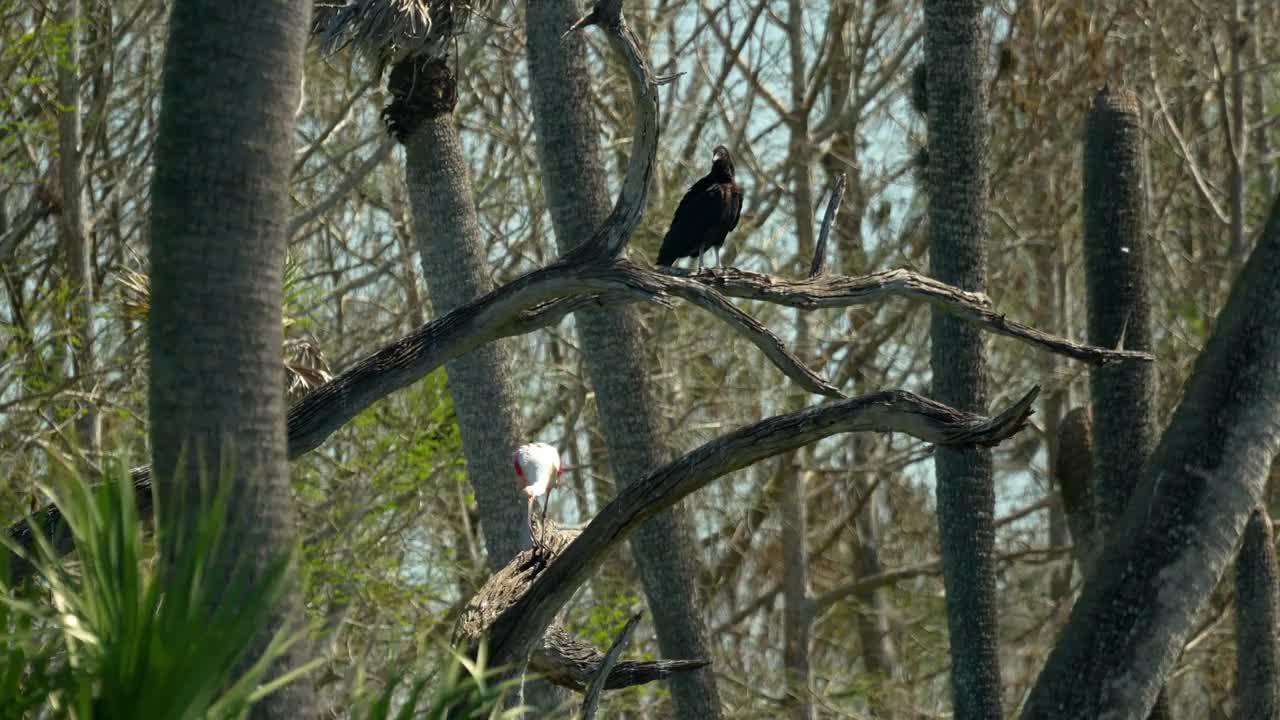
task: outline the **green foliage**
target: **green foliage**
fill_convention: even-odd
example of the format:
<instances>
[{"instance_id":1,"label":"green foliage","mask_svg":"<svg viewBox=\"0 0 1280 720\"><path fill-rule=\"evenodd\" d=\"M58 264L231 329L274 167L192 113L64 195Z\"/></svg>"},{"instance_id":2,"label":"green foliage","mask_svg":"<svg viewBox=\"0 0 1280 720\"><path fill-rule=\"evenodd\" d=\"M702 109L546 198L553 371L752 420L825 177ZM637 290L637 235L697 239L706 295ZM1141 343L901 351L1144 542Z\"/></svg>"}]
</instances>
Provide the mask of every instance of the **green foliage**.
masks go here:
<instances>
[{"instance_id":1,"label":"green foliage","mask_svg":"<svg viewBox=\"0 0 1280 720\"><path fill-rule=\"evenodd\" d=\"M211 562L230 539L224 531L229 483L222 482L212 502L195 512L157 518L157 534L174 537L175 552L161 571L154 569L154 549L144 542L132 485L124 467L114 468L109 483L92 489L74 477L64 478L50 495L66 517L79 559L78 568L58 558L50 546L40 543L35 561L42 581L33 593L1 586L0 651L7 657L0 687L0 707L16 718L30 713L88 720L95 717L244 718L252 704L307 671L315 662L267 682L268 669L302 635L284 627L273 636L265 652L248 667L242 666L257 634L269 621L271 609L282 593L290 558L281 559L259 577L248 553L231 568L214 568Z\"/></svg>"},{"instance_id":2,"label":"green foliage","mask_svg":"<svg viewBox=\"0 0 1280 720\"><path fill-rule=\"evenodd\" d=\"M382 693L373 698L364 714L356 713L357 720L409 720L414 717L429 720L443 720L449 716L477 719L503 720L522 717L526 707L522 706L502 710L502 703L507 694L516 689L519 679L491 682L500 671L486 669L486 650L482 647L478 657L473 660L454 653L435 694L424 702L422 697L429 681L428 677L417 677L402 688L402 678L397 677L387 683ZM392 709L397 694L404 694L399 710L393 716Z\"/></svg>"},{"instance_id":3,"label":"green foliage","mask_svg":"<svg viewBox=\"0 0 1280 720\"><path fill-rule=\"evenodd\" d=\"M609 648L617 638L632 615L631 609L640 603L640 598L632 591L625 590L610 594L606 601L593 604L584 610L583 614L569 624L571 631L576 635L601 648ZM632 652L632 657L640 657Z\"/></svg>"}]
</instances>

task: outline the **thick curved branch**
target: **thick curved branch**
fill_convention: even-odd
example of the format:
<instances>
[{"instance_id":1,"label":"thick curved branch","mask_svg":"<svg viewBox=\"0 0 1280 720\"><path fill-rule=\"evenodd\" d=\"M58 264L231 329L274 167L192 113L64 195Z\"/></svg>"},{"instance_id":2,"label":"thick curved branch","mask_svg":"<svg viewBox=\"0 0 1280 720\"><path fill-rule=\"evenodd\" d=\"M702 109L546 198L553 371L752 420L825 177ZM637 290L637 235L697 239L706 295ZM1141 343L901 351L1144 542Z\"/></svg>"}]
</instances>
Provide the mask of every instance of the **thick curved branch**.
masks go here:
<instances>
[{"instance_id":1,"label":"thick curved branch","mask_svg":"<svg viewBox=\"0 0 1280 720\"><path fill-rule=\"evenodd\" d=\"M621 15L621 0L598 0L590 13L575 23L568 31L573 32L591 25L603 27L611 46L621 57L626 68L634 105L634 123L631 158L614 209L590 239L567 253L564 259L613 258L621 253L641 219L656 163L659 112L657 90L659 84L639 47L639 43Z\"/></svg>"},{"instance_id":2,"label":"thick curved branch","mask_svg":"<svg viewBox=\"0 0 1280 720\"><path fill-rule=\"evenodd\" d=\"M808 367L775 335L753 317L730 303L721 293L710 287L696 282L686 283L665 282L661 286L666 293L678 296L700 307L726 323L736 332L752 342L781 371L806 390L813 393L835 398L845 397L840 391Z\"/></svg>"},{"instance_id":3,"label":"thick curved branch","mask_svg":"<svg viewBox=\"0 0 1280 720\"><path fill-rule=\"evenodd\" d=\"M529 567L527 571L537 576L528 591L496 617L488 632L494 662L503 664L529 655L555 616L580 585L599 567L610 550L646 519L666 509L718 477L761 460L838 433L858 431L903 432L932 443L994 445L1016 433L1025 424L1039 390L1037 386L995 419L964 413L904 391L888 391L827 404L768 419L736 430L691 452L622 490L563 552L559 553L545 568Z\"/></svg>"},{"instance_id":4,"label":"thick curved branch","mask_svg":"<svg viewBox=\"0 0 1280 720\"><path fill-rule=\"evenodd\" d=\"M677 270L655 272L622 259L600 262L583 257L574 263L565 259L529 273L425 325L405 337L373 353L293 405L288 416L289 458L294 459L319 446L333 433L369 406L456 358L495 339L523 334L554 324L575 310L598 305L650 301L666 304L675 295L711 312L761 349L778 368L804 388L821 395L840 397L839 391L809 369L759 322L727 301L725 295L807 309L837 307L874 302L897 296L933 302L987 328L986 318L1004 319L989 309L990 302L983 294L966 292L906 270L893 270L859 278L828 276L794 281L735 270L693 275ZM1030 330L1026 336L1013 335L1060 353L1086 360L1149 359L1148 354L1087 347ZM70 551L70 538L59 531L62 516L50 505L35 516L60 553ZM27 552L34 548L31 528L24 519L10 526L9 537ZM145 467L133 470L140 506L150 507L150 473ZM30 574L30 567L15 558L10 575L18 580ZM1050 343L1039 342L1038 337L1052 338Z\"/></svg>"},{"instance_id":5,"label":"thick curved branch","mask_svg":"<svg viewBox=\"0 0 1280 720\"><path fill-rule=\"evenodd\" d=\"M453 637L453 644L477 641L497 617L521 597L549 561L570 545L581 532L562 528L551 521L543 525L534 517L534 532L542 547L527 549L489 578L467 604ZM570 634L561 626L555 625L548 629L540 645L530 657L530 668L553 683L580 692L585 691L602 670L606 657L595 648ZM710 660L691 660L616 662L608 672L605 689L618 689L664 679L678 673L691 671L710 665Z\"/></svg>"}]
</instances>

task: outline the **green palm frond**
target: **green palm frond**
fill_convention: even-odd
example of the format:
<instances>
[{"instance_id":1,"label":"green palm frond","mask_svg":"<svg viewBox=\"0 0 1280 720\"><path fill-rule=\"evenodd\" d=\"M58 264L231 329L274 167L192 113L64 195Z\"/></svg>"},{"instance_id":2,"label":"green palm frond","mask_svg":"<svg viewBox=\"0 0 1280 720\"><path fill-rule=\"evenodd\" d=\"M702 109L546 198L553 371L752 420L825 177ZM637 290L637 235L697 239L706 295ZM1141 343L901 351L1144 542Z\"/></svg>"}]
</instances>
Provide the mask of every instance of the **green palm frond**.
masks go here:
<instances>
[{"instance_id":1,"label":"green palm frond","mask_svg":"<svg viewBox=\"0 0 1280 720\"><path fill-rule=\"evenodd\" d=\"M253 640L269 622L293 558L285 557L260 577L250 556L216 573L210 559L226 554L218 549L235 536L227 526L228 477L221 479L214 499L197 512L157 515L156 532L161 538L179 532L189 541L165 563L163 573L152 571L154 551L144 540L129 471L120 466L111 469L111 481L95 488L72 475L48 493L62 511L75 544L78 562L74 565L61 558L39 532L34 560L42 583L22 592L0 585L0 653L6 658L0 673L0 708L39 715L80 719L115 717L160 717L187 720L218 720L244 717L254 702L319 663L314 662L269 683L269 668L302 634L283 628L271 640L264 654L247 669L240 669ZM41 589L47 589L48 602L38 601Z\"/></svg>"}]
</instances>

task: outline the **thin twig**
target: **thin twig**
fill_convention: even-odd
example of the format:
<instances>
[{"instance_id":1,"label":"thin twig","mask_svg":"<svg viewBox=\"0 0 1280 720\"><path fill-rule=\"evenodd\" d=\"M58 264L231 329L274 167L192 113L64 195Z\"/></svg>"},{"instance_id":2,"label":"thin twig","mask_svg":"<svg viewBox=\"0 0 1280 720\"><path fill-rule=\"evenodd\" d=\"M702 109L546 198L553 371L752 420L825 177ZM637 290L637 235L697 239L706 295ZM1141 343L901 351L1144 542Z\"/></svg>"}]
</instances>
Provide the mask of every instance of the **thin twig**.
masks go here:
<instances>
[{"instance_id":1,"label":"thin twig","mask_svg":"<svg viewBox=\"0 0 1280 720\"><path fill-rule=\"evenodd\" d=\"M607 653L596 676L592 681L584 699L580 717L584 720L593 720L609 674L616 663L644 613L638 611L628 621Z\"/></svg>"},{"instance_id":2,"label":"thin twig","mask_svg":"<svg viewBox=\"0 0 1280 720\"><path fill-rule=\"evenodd\" d=\"M830 233L840 207L845 189L846 177L844 173L839 173L829 199L820 230L808 277L812 279L824 273L826 261L826 250Z\"/></svg>"}]
</instances>

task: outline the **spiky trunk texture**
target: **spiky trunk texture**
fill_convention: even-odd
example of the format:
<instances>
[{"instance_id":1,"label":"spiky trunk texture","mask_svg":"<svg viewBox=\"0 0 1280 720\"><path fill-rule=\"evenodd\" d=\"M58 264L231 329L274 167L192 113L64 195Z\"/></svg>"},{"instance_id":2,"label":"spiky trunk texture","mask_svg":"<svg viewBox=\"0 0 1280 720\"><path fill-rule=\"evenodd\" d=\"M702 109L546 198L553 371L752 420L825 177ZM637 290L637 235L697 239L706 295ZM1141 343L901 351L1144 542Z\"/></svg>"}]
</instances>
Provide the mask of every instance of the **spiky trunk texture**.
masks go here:
<instances>
[{"instance_id":1,"label":"spiky trunk texture","mask_svg":"<svg viewBox=\"0 0 1280 720\"><path fill-rule=\"evenodd\" d=\"M1197 617L1225 569L1250 513L1259 504L1272 459L1280 448L1280 376L1274 371L1280 361L1280 317L1259 309L1280 306L1280 204L1274 203L1268 223L1215 325L1214 332L1198 358L1180 402L1125 511L1109 535L1067 623L1027 701L1023 718L1132 718L1149 712Z\"/></svg>"},{"instance_id":2,"label":"spiky trunk texture","mask_svg":"<svg viewBox=\"0 0 1280 720\"><path fill-rule=\"evenodd\" d=\"M1131 92L1104 90L1097 95L1087 116L1084 152L1084 238L1089 342L1095 345L1149 351L1152 345L1141 173L1141 132L1136 98ZM1154 415L1155 379L1153 363L1126 363L1091 368L1090 375L1092 418L1094 429L1094 472L1099 519L1104 532L1124 510L1139 475L1156 442Z\"/></svg>"},{"instance_id":3,"label":"spiky trunk texture","mask_svg":"<svg viewBox=\"0 0 1280 720\"><path fill-rule=\"evenodd\" d=\"M1254 509L1246 527L1236 566L1236 599L1237 689L1241 720L1280 720L1280 661L1277 644L1280 633L1280 600L1277 596L1277 570L1273 526L1264 508Z\"/></svg>"},{"instance_id":4,"label":"spiky trunk texture","mask_svg":"<svg viewBox=\"0 0 1280 720\"><path fill-rule=\"evenodd\" d=\"M529 0L526 11L530 83L540 165L558 248L563 252L587 240L610 212L606 175L591 107L590 87L582 40L576 34L561 40L563 32L580 14L573 0ZM669 459L669 450L662 441L661 418L654 401L643 330L629 309L578 312L576 319L612 469L621 487L637 481ZM643 583L663 656L671 659L712 657L702 616L695 604L697 569L687 518L678 507L649 520L631 536L631 549ZM669 680L676 717L685 720L716 719L722 715L714 676L709 668L676 676Z\"/></svg>"},{"instance_id":5,"label":"spiky trunk texture","mask_svg":"<svg viewBox=\"0 0 1280 720\"><path fill-rule=\"evenodd\" d=\"M435 315L439 316L493 289L466 161L452 114L424 119L405 146L406 180L415 223L415 233L423 273ZM499 340L445 365L462 438L468 477L474 489L491 570L501 567L522 548L529 546L525 501L512 482L511 454L523 441L518 425L519 414L511 379L511 356L507 343Z\"/></svg>"},{"instance_id":6,"label":"spiky trunk texture","mask_svg":"<svg viewBox=\"0 0 1280 720\"><path fill-rule=\"evenodd\" d=\"M986 249L987 169L984 85L985 47L981 17L982 3L975 0L926 0L924 33L928 105L928 203L931 275L966 290L983 291L986 283ZM959 720L998 718L1002 715L994 574L994 494L991 453L985 449L939 448L935 456L937 501L952 665L951 675L955 717ZM987 398L987 357L979 329L935 310L930 324L934 399L964 410L985 413Z\"/></svg>"},{"instance_id":7,"label":"spiky trunk texture","mask_svg":"<svg viewBox=\"0 0 1280 720\"><path fill-rule=\"evenodd\" d=\"M1096 95L1086 119L1084 151L1084 240L1089 342L1094 345L1148 351L1152 349L1150 293L1148 287L1142 164L1142 135L1137 97L1129 91L1105 88ZM1091 368L1090 375L1092 419L1094 428L1094 477L1100 541L1124 510L1144 466L1156 444L1156 381L1154 363L1128 363ZM1149 718L1157 720L1168 717L1168 700L1163 690Z\"/></svg>"},{"instance_id":8,"label":"spiky trunk texture","mask_svg":"<svg viewBox=\"0 0 1280 720\"><path fill-rule=\"evenodd\" d=\"M201 477L219 478L223 459L231 462L234 476L228 525L233 539L211 566L226 567L245 554L255 556L261 568L290 549L296 539L286 458L284 387L282 381L282 282L294 111L299 96L310 3L285 0L176 0L170 19L151 202L150 423L153 464L162 499L179 495L164 490L176 477L189 486ZM302 680L268 696L253 712L259 718L310 717L315 698L310 684ZM301 612L295 583L275 613L275 623ZM259 655L274 627L259 634L253 656ZM295 667L302 648L280 662L281 667Z\"/></svg>"},{"instance_id":9,"label":"spiky trunk texture","mask_svg":"<svg viewBox=\"0 0 1280 720\"><path fill-rule=\"evenodd\" d=\"M413 118L416 126L405 142L406 177L422 270L437 317L493 289L467 164L450 102L446 111ZM512 482L511 453L524 442L519 425L519 413L511 377L511 355L507 342L497 341L445 365L467 464L467 475L474 489L491 570L499 569L522 548L530 546L526 500ZM415 90L431 98L453 97L455 77L447 75L417 78ZM525 701L545 710L555 706L564 694L541 680L527 685Z\"/></svg>"}]
</instances>

